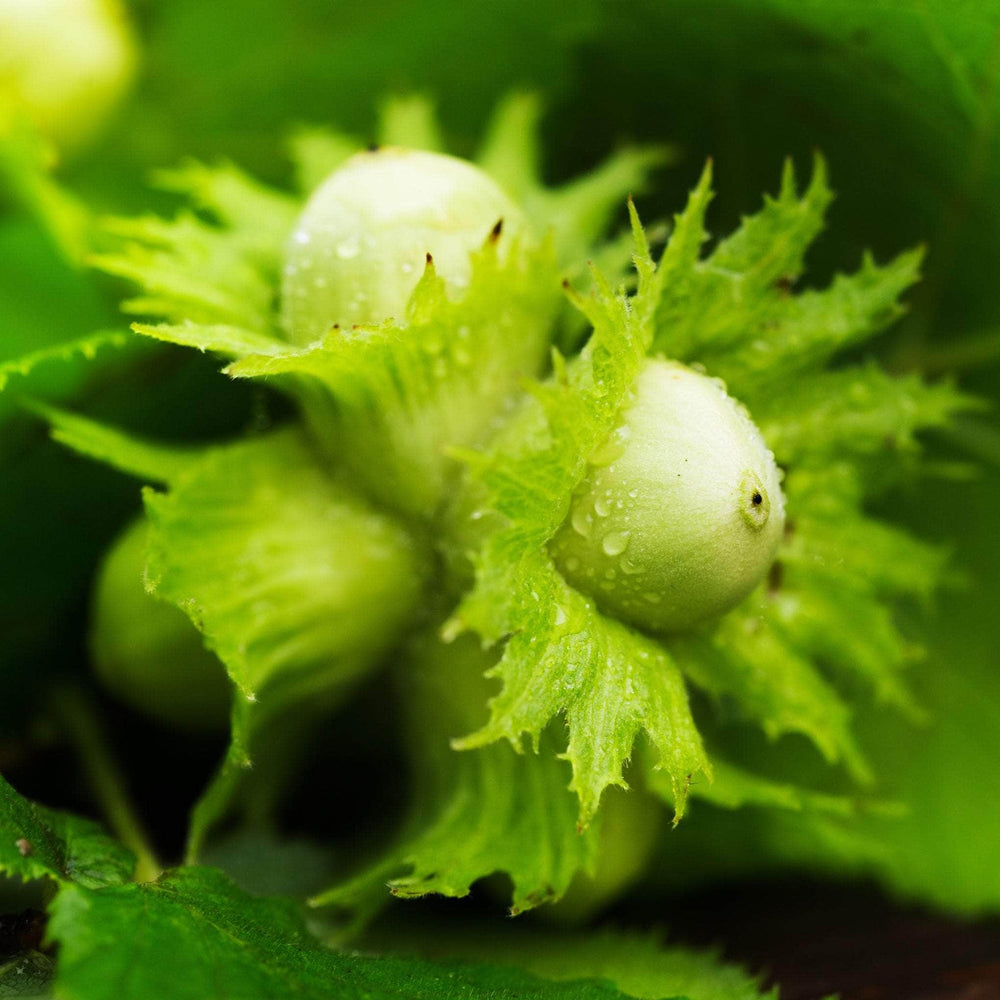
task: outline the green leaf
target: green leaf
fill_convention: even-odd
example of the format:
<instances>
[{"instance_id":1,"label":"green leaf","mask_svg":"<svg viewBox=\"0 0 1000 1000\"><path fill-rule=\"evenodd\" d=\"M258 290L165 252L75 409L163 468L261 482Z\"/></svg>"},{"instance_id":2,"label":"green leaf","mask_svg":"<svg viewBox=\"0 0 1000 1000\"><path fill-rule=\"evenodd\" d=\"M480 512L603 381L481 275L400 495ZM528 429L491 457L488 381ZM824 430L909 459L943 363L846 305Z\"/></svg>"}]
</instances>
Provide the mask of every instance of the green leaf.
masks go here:
<instances>
[{"instance_id":1,"label":"green leaf","mask_svg":"<svg viewBox=\"0 0 1000 1000\"><path fill-rule=\"evenodd\" d=\"M32 401L25 404L52 426L52 438L82 454L118 469L123 472L154 482L167 482L182 474L191 463L197 453L195 449L174 447L142 441L124 432L89 419L36 401Z\"/></svg>"},{"instance_id":2,"label":"green leaf","mask_svg":"<svg viewBox=\"0 0 1000 1000\"><path fill-rule=\"evenodd\" d=\"M105 227L124 244L119 251L94 255L90 263L106 272L128 279L141 287L144 294L121 304L128 313L157 316L179 324L186 321L243 326L255 331L267 331L272 318L271 309L273 287L268 275L246 256L242 244L217 227L187 212L168 222L154 217L130 220L121 219L108 222Z\"/></svg>"},{"instance_id":3,"label":"green leaf","mask_svg":"<svg viewBox=\"0 0 1000 1000\"><path fill-rule=\"evenodd\" d=\"M785 543L769 587L700 635L652 640L604 618L557 574L545 549L581 476L582 463L599 452L649 347L739 364L758 349L747 338L747 323L757 315L814 308L817 297L790 297L783 283L797 277L830 198L822 162L818 160L810 187L800 200L789 165L780 193L701 263L705 213L711 194L708 168L677 222L657 269L649 258L645 234L634 217L639 290L623 311L605 287L592 303L580 302L596 330L579 357L558 369L484 456L469 456L473 485L457 519L460 527L492 510L476 565L476 586L456 612L451 631L471 626L492 642L505 639L504 655L492 674L503 678L504 690L491 701L491 722L455 745L470 748L504 737L518 745L523 732L536 738L554 715L565 712L582 824L596 811L602 788L619 782L639 730L649 733L671 778L679 815L684 809L684 788L698 770L708 771L675 662L703 689L730 698L771 736L798 731L813 740L829 762L843 762L858 781L870 782L871 772L850 730L850 709L819 668L846 680L861 678L881 698L916 716L917 709L897 673L912 655L879 599L909 593L929 594L941 576L941 559L901 533L884 528L860 513L859 475L848 465L851 454L866 455L865 440L848 435L849 417L824 423L827 461L818 475L795 469L789 491L791 540ZM836 285L825 301L834 318L808 341L793 336L756 366L787 377L790 356L804 371L819 365L848 338L871 335L886 318L897 314L896 297L913 278L914 256L883 275L872 266ZM937 394L911 379L909 395L926 401L922 409L886 402L869 422L905 441L921 425L943 420L963 402L954 392ZM863 546L855 558L871 571L852 578L843 554L852 532L875 543L883 569L876 569ZM789 403L785 421L795 429L798 412ZM815 406L815 395L798 397L802 411Z\"/></svg>"},{"instance_id":4,"label":"green leaf","mask_svg":"<svg viewBox=\"0 0 1000 1000\"><path fill-rule=\"evenodd\" d=\"M667 945L655 934L644 935L605 931L572 934L555 930L534 928L527 930L509 926L470 933L439 931L445 942L429 940L428 947L432 953L500 961L516 965L547 979L565 981L585 976L606 979L628 996L656 1000L669 997L683 997L687 1000L778 1000L778 987L763 991L760 976L752 976L737 965L724 962L717 951Z\"/></svg>"},{"instance_id":5,"label":"green leaf","mask_svg":"<svg viewBox=\"0 0 1000 1000\"><path fill-rule=\"evenodd\" d=\"M516 596L506 609L514 629L503 650L502 660L488 675L503 678L504 690L490 701L491 720L474 733L454 742L459 749L477 748L504 738L520 749L522 733L528 733L537 749L540 734L554 716L565 713L570 735L565 757L573 766L572 788L579 796L579 824L585 828L596 813L603 790L610 785L626 786L621 773L640 731L648 735L676 789L677 818L683 815L687 784L698 771L710 773L678 666L661 645L600 614L594 606L566 583L544 555L522 557L519 574L508 581ZM460 611L464 623L478 623L471 602Z\"/></svg>"},{"instance_id":6,"label":"green leaf","mask_svg":"<svg viewBox=\"0 0 1000 1000\"><path fill-rule=\"evenodd\" d=\"M903 314L897 298L917 279L922 250L903 254L885 268L879 268L867 254L857 274L837 277L828 290L790 294L791 287L803 271L805 252L821 228L830 197L823 159L816 158L811 185L799 199L791 163L787 162L778 198L766 198L763 210L745 219L735 234L719 243L703 262L698 259L699 244L707 237L702 222L709 195L707 169L686 215L688 230L684 241L672 238L661 264L661 279L649 288L657 331L653 348L671 357L703 365L723 380L738 397L755 406L783 396L785 385L798 374L821 365L843 347L872 336Z\"/></svg>"},{"instance_id":7,"label":"green leaf","mask_svg":"<svg viewBox=\"0 0 1000 1000\"><path fill-rule=\"evenodd\" d=\"M54 974L54 963L50 957L37 951L33 951L20 954L13 958L0 961L0 996L12 1000L48 1000L52 995L50 990Z\"/></svg>"},{"instance_id":8,"label":"green leaf","mask_svg":"<svg viewBox=\"0 0 1000 1000\"><path fill-rule=\"evenodd\" d=\"M814 572L795 566L785 576L780 593L775 595L764 613L769 624L797 649L844 678L856 677L873 692L878 702L896 706L915 720L923 716L899 672L920 655L919 649L900 634L889 608L872 598L871 592L845 574Z\"/></svg>"},{"instance_id":9,"label":"green leaf","mask_svg":"<svg viewBox=\"0 0 1000 1000\"><path fill-rule=\"evenodd\" d=\"M66 261L79 266L89 246L92 226L91 214L83 203L52 175L57 155L51 144L38 133L30 122L9 105L9 91L4 94L3 121L0 125L0 179L5 202L8 198L24 209L43 227Z\"/></svg>"},{"instance_id":10,"label":"green leaf","mask_svg":"<svg viewBox=\"0 0 1000 1000\"><path fill-rule=\"evenodd\" d=\"M98 353L108 349L120 349L133 340L121 331L102 331L79 339L40 349L10 360L0 363L0 393L4 390L11 378L20 379L30 378L33 371L38 367L53 363L70 362L80 359L92 361Z\"/></svg>"},{"instance_id":11,"label":"green leaf","mask_svg":"<svg viewBox=\"0 0 1000 1000\"><path fill-rule=\"evenodd\" d=\"M0 258L4 263L0 279L0 389L12 382L0 400L0 420L8 419L16 407L15 392L27 392L50 399L71 397L98 367L89 358L94 354L102 372L106 365L132 356L132 352L111 347L123 335L111 329L116 319L109 317L88 276L61 257L42 231L28 220L7 216L0 227Z\"/></svg>"},{"instance_id":12,"label":"green leaf","mask_svg":"<svg viewBox=\"0 0 1000 1000\"><path fill-rule=\"evenodd\" d=\"M160 177L170 187L190 194L218 225L186 213L169 223L151 218L115 221L111 228L126 241L121 250L97 258L100 267L136 281L147 294L127 304L128 310L162 316L167 324L135 326L144 335L238 358L226 371L237 377L285 376L280 383L298 398L320 438L378 502L408 514L429 517L453 484L456 468L446 449L481 444L522 377L541 371L562 303L555 260L577 259L589 252L627 191L640 188L652 167L665 157L659 147L623 151L587 177L551 192L536 175L524 195L535 233L552 233L541 247L511 246L491 238L476 259L471 287L459 302L449 301L430 266L400 327L334 332L306 351L284 344L274 306L277 271L295 206L293 200L252 181L229 165L207 168L194 163ZM441 144L429 102L422 97L390 99L383 107L381 140L437 147ZM296 145L303 170L315 179L320 167L341 162L348 139L311 132ZM498 135L511 135L502 112Z\"/></svg>"},{"instance_id":13,"label":"green leaf","mask_svg":"<svg viewBox=\"0 0 1000 1000\"><path fill-rule=\"evenodd\" d=\"M1000 112L997 90L981 83L993 76L991 42L1000 21L996 7L954 5L942 0L907 0L885 7L854 1L803 5L790 0L761 0L749 5L727 0L712 0L706 4L642 5L642 15L626 22L605 11L558 129L567 160L573 147L563 138L593 128L595 146L613 141L626 126L639 137L683 136L694 159L717 152L725 181L723 213L727 223L755 199L778 154L792 152L798 161L819 147L828 156L840 196L836 206L836 221L817 249L816 263L824 271L872 244L880 256L899 246L926 240L930 248L927 284L914 299L914 315L893 345L909 367L920 368L924 348L939 340L955 341L996 321L998 294L988 275L999 244L997 124ZM628 113L595 115L593 108L624 84L631 97ZM717 89L692 84L712 77ZM668 47L676 51L676 59L660 58Z\"/></svg>"},{"instance_id":14,"label":"green leaf","mask_svg":"<svg viewBox=\"0 0 1000 1000\"><path fill-rule=\"evenodd\" d=\"M500 515L504 523L486 541L476 560L476 586L458 608L450 631L473 627L490 643L508 637L500 662L490 673L503 679L503 691L491 701L491 721L476 733L456 743L461 748L477 747L504 737L518 747L524 732L535 742L552 717L565 713L570 731L566 756L573 766L573 789L579 794L581 827L595 815L604 787L623 783L621 772L639 732L646 731L676 785L678 818L684 811L684 787L696 771L709 771L680 676L668 653L655 642L606 617L564 581L553 564L545 545L565 517L574 488L584 475L587 460L609 434L637 374L651 338L647 315L600 284L593 301L580 301L596 329L580 356L557 370L552 382L537 388L533 400L488 455L471 460L474 477L489 497L482 505ZM653 274L636 220L641 297Z\"/></svg>"},{"instance_id":15,"label":"green leaf","mask_svg":"<svg viewBox=\"0 0 1000 1000\"><path fill-rule=\"evenodd\" d=\"M643 193L649 186L650 176L658 169L671 163L675 157L674 149L660 145L625 147L586 174L554 190L542 189L526 195L524 200L526 211L541 224L551 227L556 234L556 247L561 261L571 262L585 260L592 247L605 236L611 220L620 213L626 197Z\"/></svg>"},{"instance_id":16,"label":"green leaf","mask_svg":"<svg viewBox=\"0 0 1000 1000\"><path fill-rule=\"evenodd\" d=\"M785 733L798 732L810 738L830 763L843 761L857 780L870 782L871 772L849 728L850 712L843 700L821 675L812 662L769 626L754 598L729 614L707 635L672 639L670 647L686 675L699 687L716 697L731 696L742 714L760 723L771 739Z\"/></svg>"},{"instance_id":17,"label":"green leaf","mask_svg":"<svg viewBox=\"0 0 1000 1000\"><path fill-rule=\"evenodd\" d=\"M295 173L296 189L306 198L335 170L349 158L364 147L364 141L321 126L302 126L292 129L287 142Z\"/></svg>"},{"instance_id":18,"label":"green leaf","mask_svg":"<svg viewBox=\"0 0 1000 1000\"><path fill-rule=\"evenodd\" d=\"M412 296L406 324L348 331L335 329L320 342L304 349L287 346L279 353L253 354L231 364L225 371L234 377L292 376L319 438L376 500L408 514L432 515L459 469L445 449L479 442L524 375L538 371L545 359L551 322L562 300L551 248L510 247L502 256L492 238L475 257L471 284L461 300L452 301L430 264Z\"/></svg>"},{"instance_id":19,"label":"green leaf","mask_svg":"<svg viewBox=\"0 0 1000 1000\"><path fill-rule=\"evenodd\" d=\"M266 747L265 773L270 782L283 781L289 749L280 735L284 713L296 712L294 731L308 737L307 722L321 715L401 637L421 599L427 555L406 531L330 478L302 433L292 429L231 446L182 451L142 442L85 418L38 406L53 425L53 434L75 449L132 473L169 484L168 492L145 491L150 528L146 570L147 589L181 609L200 631L238 689L232 712L233 741L217 778L196 811L190 850L196 853L208 828L227 810L243 784L253 756Z\"/></svg>"},{"instance_id":20,"label":"green leaf","mask_svg":"<svg viewBox=\"0 0 1000 1000\"><path fill-rule=\"evenodd\" d=\"M713 754L713 781L692 783L689 795L719 808L734 810L752 806L797 812L808 810L849 818L861 813L867 804L849 797L820 792L788 782L775 780L733 764ZM669 803L673 801L673 790L663 778L662 772L651 770L646 775L647 787Z\"/></svg>"},{"instance_id":21,"label":"green leaf","mask_svg":"<svg viewBox=\"0 0 1000 1000\"><path fill-rule=\"evenodd\" d=\"M378 144L434 152L443 152L445 148L436 115L434 103L428 96L415 94L406 96L395 96L384 99L379 109Z\"/></svg>"},{"instance_id":22,"label":"green leaf","mask_svg":"<svg viewBox=\"0 0 1000 1000\"><path fill-rule=\"evenodd\" d=\"M211 167L189 159L177 169L159 171L154 175L158 186L188 197L194 206L205 213L225 230L230 240L240 245L245 253L270 271L275 272L280 268L282 252L299 210L297 200L257 181L230 163L223 162Z\"/></svg>"},{"instance_id":23,"label":"green leaf","mask_svg":"<svg viewBox=\"0 0 1000 1000\"><path fill-rule=\"evenodd\" d=\"M995 630L991 627L996 601L993 572L1000 549L1000 538L992 527L998 476L991 471L974 491L966 483L946 482L936 488L898 496L896 503L914 524L960 545L956 561L968 573L970 584L940 594L938 612L919 632L927 654L910 667L910 683L931 717L918 729L870 704L858 709L858 729L887 794L907 805L907 814L888 821L873 813L853 829L873 847L857 864L857 852L847 856L832 839L796 827L784 832L785 841L797 844L809 866L839 873L861 871L907 897L932 901L935 906L970 917L995 914L1000 903L1000 885L990 853L1000 834L1000 819L994 806L1000 791L1000 773L994 765L992 750L1000 717L1000 692L995 665ZM781 836L772 835L752 863L783 855Z\"/></svg>"},{"instance_id":24,"label":"green leaf","mask_svg":"<svg viewBox=\"0 0 1000 1000\"><path fill-rule=\"evenodd\" d=\"M132 853L108 837L95 823L37 805L23 798L0 775L0 873L15 876L23 880L50 878L62 884L73 884L87 888L121 885L131 877L136 862Z\"/></svg>"},{"instance_id":25,"label":"green leaf","mask_svg":"<svg viewBox=\"0 0 1000 1000\"><path fill-rule=\"evenodd\" d=\"M448 646L433 637L425 637L396 671L401 703L405 715L409 762L417 788L415 805L397 843L357 876L312 900L315 905L333 905L363 910L377 907L386 897L386 883L395 896L412 897L436 892L448 896L465 896L477 880L500 871L508 875L513 885L511 915L560 899L578 871L592 871L597 849L597 830L577 831L577 802L567 788L570 769L555 757L558 741L551 732L544 736L540 753L518 753L502 743L462 754L451 749L450 739L479 721L489 688L482 673L491 660L468 636Z\"/></svg>"},{"instance_id":26,"label":"green leaf","mask_svg":"<svg viewBox=\"0 0 1000 1000\"><path fill-rule=\"evenodd\" d=\"M425 913L412 918L402 914L375 927L361 939L361 945L387 952L409 952L415 949L428 957L500 962L517 966L549 980L566 981L582 977L598 977L609 981L627 996L652 1000L683 997L687 1000L778 1000L778 987L762 990L762 976L753 976L737 965L723 961L719 952L669 944L660 933L625 933L613 930L579 931L509 920L501 925L473 918L459 923L429 920Z\"/></svg>"},{"instance_id":27,"label":"green leaf","mask_svg":"<svg viewBox=\"0 0 1000 1000\"><path fill-rule=\"evenodd\" d=\"M56 991L67 1000L147 1000L207 1000L238 996L277 1000L289 996L323 1000L333 995L348 1000L594 1000L622 996L608 985L576 981L565 986L539 980L520 971L497 966L451 963L433 964L419 960L339 954L323 947L309 934L295 906L287 901L250 897L233 886L221 873L209 868L187 868L174 871L157 882L94 891L74 886L64 887L54 903L49 935L61 945Z\"/></svg>"},{"instance_id":28,"label":"green leaf","mask_svg":"<svg viewBox=\"0 0 1000 1000\"><path fill-rule=\"evenodd\" d=\"M861 587L879 598L913 597L927 604L941 582L947 560L946 550L919 540L901 529L860 513L861 483L856 470L846 463L836 463L821 469L802 468L787 478L786 491L790 503L796 511L797 520L780 554L782 562L808 572L834 576L853 587Z\"/></svg>"},{"instance_id":29,"label":"green leaf","mask_svg":"<svg viewBox=\"0 0 1000 1000\"><path fill-rule=\"evenodd\" d=\"M175 171L160 173L162 184L189 195L213 222L184 210L172 222L152 217L109 220L106 228L122 242L120 249L95 255L91 262L109 273L125 277L140 286L143 295L124 304L126 311L160 317L174 323L198 323L237 326L263 336L276 330L273 303L283 247L299 209L294 199L257 183L229 164L211 168L192 162Z\"/></svg>"},{"instance_id":30,"label":"green leaf","mask_svg":"<svg viewBox=\"0 0 1000 1000\"><path fill-rule=\"evenodd\" d=\"M978 409L981 405L948 382L929 384L916 375L892 377L871 362L867 365L811 374L789 380L780 391L760 395L754 407L754 416L781 464L820 464L832 453L864 455L899 449L917 449L916 431L947 426L959 412Z\"/></svg>"},{"instance_id":31,"label":"green leaf","mask_svg":"<svg viewBox=\"0 0 1000 1000\"><path fill-rule=\"evenodd\" d=\"M81 338L41 348L0 363L0 419L0 423L25 403L19 396L24 394L51 399L72 396L95 374L107 374L108 370L126 366L141 357L149 349L123 331L109 330L90 334Z\"/></svg>"},{"instance_id":32,"label":"green leaf","mask_svg":"<svg viewBox=\"0 0 1000 1000\"><path fill-rule=\"evenodd\" d=\"M476 158L478 163L521 203L537 232L554 231L558 259L564 267L575 267L593 253L593 248L606 236L609 225L627 197L647 190L652 173L675 160L674 148L662 144L622 148L584 175L557 188L546 187L542 177L540 131L542 108L540 97L531 93L514 91L498 105Z\"/></svg>"},{"instance_id":33,"label":"green leaf","mask_svg":"<svg viewBox=\"0 0 1000 1000\"><path fill-rule=\"evenodd\" d=\"M424 550L399 526L330 479L300 431L287 430L254 440L205 452L164 494L146 490L145 499L151 526L147 568L147 588L185 611L225 666L238 691L233 708L233 744L215 785L209 791L194 821L191 850L196 852L202 836L229 802L252 758L262 751L277 760L271 779L283 781L279 733L292 724L283 714L296 713L294 729L308 737L307 721L324 712L399 639L420 602L426 567Z\"/></svg>"},{"instance_id":34,"label":"green leaf","mask_svg":"<svg viewBox=\"0 0 1000 1000\"><path fill-rule=\"evenodd\" d=\"M700 224L707 198L707 170L688 213L694 213L692 239L685 241L684 264L695 264L681 282L665 281L656 287L655 319L656 333L654 349L679 360L701 359L704 354L729 349L744 342L747 336L747 319L757 317L767 304L781 296L776 283L793 280L801 273L806 250L820 230L830 197L823 160L817 157L810 186L801 199L797 196L794 172L790 161L786 163L779 196L765 199L764 209L744 221L739 231L721 242L703 263L691 255L705 236Z\"/></svg>"},{"instance_id":35,"label":"green leaf","mask_svg":"<svg viewBox=\"0 0 1000 1000\"><path fill-rule=\"evenodd\" d=\"M720 375L752 406L759 399L780 391L786 384L810 369L823 365L840 350L872 337L901 317L905 311L898 301L901 294L917 281L923 251L915 250L900 255L886 267L878 267L867 253L859 270L850 276L838 275L828 289L821 291L808 290L794 296L783 295L780 288L734 311L742 339L720 351L711 345L696 356Z\"/></svg>"},{"instance_id":36,"label":"green leaf","mask_svg":"<svg viewBox=\"0 0 1000 1000\"><path fill-rule=\"evenodd\" d=\"M182 324L132 324L132 330L152 339L235 357L255 352L276 353L285 347L282 341L239 326L186 322Z\"/></svg>"},{"instance_id":37,"label":"green leaf","mask_svg":"<svg viewBox=\"0 0 1000 1000\"><path fill-rule=\"evenodd\" d=\"M262 699L278 682L317 687L347 677L393 643L419 597L423 573L421 552L399 527L329 479L300 431L288 430L235 445L208 450L164 493L146 491L145 500L151 527L147 571L148 589L182 608L200 628L246 699Z\"/></svg>"},{"instance_id":38,"label":"green leaf","mask_svg":"<svg viewBox=\"0 0 1000 1000\"><path fill-rule=\"evenodd\" d=\"M501 185L504 190L519 202L542 185L541 159L541 133L540 124L543 110L540 95L529 91L513 91L502 99L495 108L476 156L476 162Z\"/></svg>"}]
</instances>

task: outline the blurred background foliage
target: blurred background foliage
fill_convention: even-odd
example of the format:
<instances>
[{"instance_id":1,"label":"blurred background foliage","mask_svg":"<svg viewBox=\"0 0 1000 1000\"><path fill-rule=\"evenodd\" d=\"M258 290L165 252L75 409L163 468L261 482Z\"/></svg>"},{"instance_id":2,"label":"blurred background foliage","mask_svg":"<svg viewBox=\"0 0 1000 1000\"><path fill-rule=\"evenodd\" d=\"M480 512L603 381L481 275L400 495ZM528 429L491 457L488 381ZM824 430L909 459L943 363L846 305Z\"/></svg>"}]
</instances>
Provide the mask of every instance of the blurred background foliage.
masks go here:
<instances>
[{"instance_id":1,"label":"blurred background foliage","mask_svg":"<svg viewBox=\"0 0 1000 1000\"><path fill-rule=\"evenodd\" d=\"M929 245L924 281L911 298L911 314L877 344L889 367L955 375L963 386L995 401L1000 385L1000 8L998 0L502 0L489 4L259 0L239 4L138 0L131 9L141 52L137 82L97 143L57 169L59 182L99 213L147 211L171 205L169 196L147 186L152 171L187 158L229 159L273 182L289 183L286 137L296 124L331 124L367 139L384 95L417 91L433 97L454 148L472 150L497 99L514 88L536 89L545 101L546 169L553 180L580 173L623 141L669 141L682 155L639 202L644 218L664 217L679 208L707 156L715 158L717 198L709 224L723 234L773 187L785 155L805 167L814 148L826 155L838 198L805 280L820 283L836 269L854 269L866 247L881 260L916 242ZM884 512L951 546L967 580L914 625L928 651L913 680L932 718L918 730L874 706L860 721L884 793L909 807L903 818L871 817L849 831L828 820L762 811L754 817L696 805L679 829L664 834L660 880L670 883L759 873L768 864L873 873L898 892L964 912L1000 911L1000 643L996 610L1000 603L1000 432L992 413L928 443L933 458L978 462L972 479L921 479L882 499ZM80 668L88 590L99 554L139 502L132 483L51 446L41 429L17 416L9 399L17 391L74 401L74 406L145 433L187 438L224 436L268 417L269 400L216 376L212 360L148 347L96 367L83 360L40 365L1 396L0 583L0 768L44 687L41 678ZM70 264L11 182L0 193L0 363L105 328L122 328L115 283Z\"/></svg>"}]
</instances>

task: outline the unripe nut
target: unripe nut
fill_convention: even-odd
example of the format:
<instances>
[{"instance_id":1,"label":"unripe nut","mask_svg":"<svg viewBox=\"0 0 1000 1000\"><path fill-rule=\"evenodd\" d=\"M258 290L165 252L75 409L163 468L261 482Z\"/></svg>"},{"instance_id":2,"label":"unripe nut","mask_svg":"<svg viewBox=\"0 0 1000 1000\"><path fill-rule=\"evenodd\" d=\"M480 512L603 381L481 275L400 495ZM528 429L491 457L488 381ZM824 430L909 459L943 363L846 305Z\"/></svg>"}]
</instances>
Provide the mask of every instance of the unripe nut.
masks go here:
<instances>
[{"instance_id":1,"label":"unripe nut","mask_svg":"<svg viewBox=\"0 0 1000 1000\"><path fill-rule=\"evenodd\" d=\"M137 60L136 45L120 0L0 0L0 129L9 108L24 114L65 155L86 147L98 133L132 81Z\"/></svg>"},{"instance_id":2,"label":"unripe nut","mask_svg":"<svg viewBox=\"0 0 1000 1000\"><path fill-rule=\"evenodd\" d=\"M550 545L560 571L576 588L592 596L603 610L642 628L658 632L681 632L734 607L760 583L770 568L783 533L784 505L778 468L761 435L743 407L729 396L721 383L676 362L649 359L640 373L620 425L591 457L588 474L574 496L568 517Z\"/></svg>"},{"instance_id":3,"label":"unripe nut","mask_svg":"<svg viewBox=\"0 0 1000 1000\"><path fill-rule=\"evenodd\" d=\"M232 687L218 658L205 648L202 637L181 610L146 593L143 584L148 526L144 518L139 518L119 537L105 558L97 583L92 611L91 654L97 675L108 690L139 711L174 726L187 729L224 729L228 721Z\"/></svg>"},{"instance_id":4,"label":"unripe nut","mask_svg":"<svg viewBox=\"0 0 1000 1000\"><path fill-rule=\"evenodd\" d=\"M315 191L298 220L289 243L282 283L282 321L288 335L297 343L309 343L326 334L335 323L344 328L379 323L391 317L404 322L408 299L420 278L429 254L450 295L459 294L469 283L472 268L470 254L481 247L501 220L505 236L522 228L524 220L519 209L489 176L468 162L445 155L395 148L383 148L354 155Z\"/></svg>"}]
</instances>

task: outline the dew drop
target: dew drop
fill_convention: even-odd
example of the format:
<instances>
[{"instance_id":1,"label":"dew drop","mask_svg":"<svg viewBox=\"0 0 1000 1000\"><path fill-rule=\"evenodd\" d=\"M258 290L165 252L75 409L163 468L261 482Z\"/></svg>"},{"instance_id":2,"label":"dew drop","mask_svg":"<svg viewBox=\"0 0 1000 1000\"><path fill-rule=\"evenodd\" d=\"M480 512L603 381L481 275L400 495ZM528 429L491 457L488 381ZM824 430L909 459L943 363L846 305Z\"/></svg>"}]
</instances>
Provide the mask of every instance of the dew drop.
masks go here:
<instances>
[{"instance_id":1,"label":"dew drop","mask_svg":"<svg viewBox=\"0 0 1000 1000\"><path fill-rule=\"evenodd\" d=\"M617 556L624 552L627 547L629 540L629 532L625 531L609 532L604 538L602 544L602 548L605 554L609 556Z\"/></svg>"},{"instance_id":2,"label":"dew drop","mask_svg":"<svg viewBox=\"0 0 1000 1000\"><path fill-rule=\"evenodd\" d=\"M574 530L583 537L589 536L592 519L590 515L581 508L578 508L573 511L571 518L571 524Z\"/></svg>"}]
</instances>

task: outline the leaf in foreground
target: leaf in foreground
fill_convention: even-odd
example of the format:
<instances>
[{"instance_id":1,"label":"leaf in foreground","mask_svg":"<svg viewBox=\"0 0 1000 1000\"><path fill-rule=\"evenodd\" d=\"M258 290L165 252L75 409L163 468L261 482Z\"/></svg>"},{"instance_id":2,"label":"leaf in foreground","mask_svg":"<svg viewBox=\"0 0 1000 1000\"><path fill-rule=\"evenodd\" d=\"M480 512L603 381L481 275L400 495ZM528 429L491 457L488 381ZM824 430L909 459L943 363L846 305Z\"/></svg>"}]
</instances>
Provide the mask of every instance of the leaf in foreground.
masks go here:
<instances>
[{"instance_id":1,"label":"leaf in foreground","mask_svg":"<svg viewBox=\"0 0 1000 1000\"><path fill-rule=\"evenodd\" d=\"M21 796L0 776L0 873L28 880L49 877L61 883L73 883L89 888L118 885L130 878L135 862L132 853L104 834L98 824L37 805Z\"/></svg>"},{"instance_id":2,"label":"leaf in foreground","mask_svg":"<svg viewBox=\"0 0 1000 1000\"><path fill-rule=\"evenodd\" d=\"M251 897L240 891L215 869L191 868L178 870L158 883L134 884L96 891L66 886L54 903L50 934L61 945L57 992L68 1000L125 1000L155 997L159 1000L210 1000L224 997L285 998L359 1000L486 1000L599 1000L623 996L608 985L595 982L548 983L520 971L493 966L451 963L438 965L421 961L340 954L324 948L310 935L292 903Z\"/></svg>"},{"instance_id":3,"label":"leaf in foreground","mask_svg":"<svg viewBox=\"0 0 1000 1000\"><path fill-rule=\"evenodd\" d=\"M449 739L479 723L489 687L482 673L495 659L468 636L448 645L427 634L413 643L396 673L416 791L409 819L392 847L350 879L313 900L313 905L334 905L353 910L361 917L388 901L387 884L393 895L409 897L435 893L455 897L467 896L476 880L502 871L511 881L511 916L563 896L579 871L593 872L598 849L598 823L581 833L576 830L577 801L567 787L571 769L555 755L559 736L546 731L540 753L518 753L502 742L464 753L455 753Z\"/></svg>"},{"instance_id":4,"label":"leaf in foreground","mask_svg":"<svg viewBox=\"0 0 1000 1000\"><path fill-rule=\"evenodd\" d=\"M664 944L657 934L624 933L610 930L575 932L509 922L501 928L488 924L460 927L436 925L420 927L407 923L403 934L385 938L375 933L379 946L419 947L427 954L511 963L547 979L563 981L591 975L610 981L629 996L649 1000L682 995L689 1000L777 1000L778 988L762 989L761 979L737 965L722 961L716 951Z\"/></svg>"}]
</instances>

